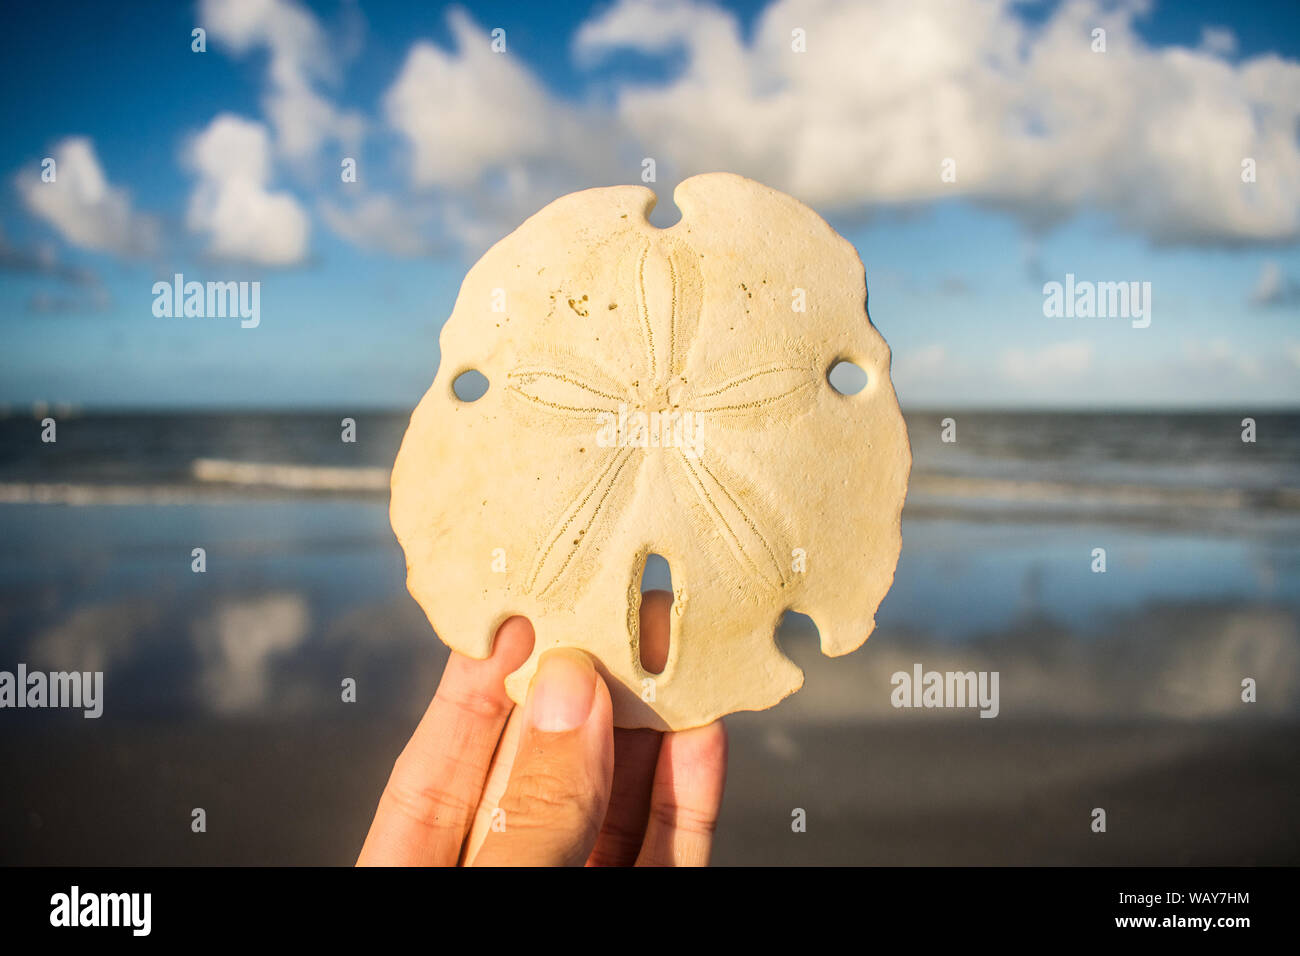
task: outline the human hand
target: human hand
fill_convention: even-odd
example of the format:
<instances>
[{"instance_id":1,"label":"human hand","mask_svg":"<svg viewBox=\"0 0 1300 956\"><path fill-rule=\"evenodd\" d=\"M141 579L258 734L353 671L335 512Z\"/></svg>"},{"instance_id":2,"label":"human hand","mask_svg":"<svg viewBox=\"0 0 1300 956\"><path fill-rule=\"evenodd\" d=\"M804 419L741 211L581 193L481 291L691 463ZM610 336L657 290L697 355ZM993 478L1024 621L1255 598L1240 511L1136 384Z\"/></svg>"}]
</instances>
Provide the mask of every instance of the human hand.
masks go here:
<instances>
[{"instance_id":1,"label":"human hand","mask_svg":"<svg viewBox=\"0 0 1300 956\"><path fill-rule=\"evenodd\" d=\"M357 865L706 865L724 787L727 743L722 722L681 732L613 728L610 693L587 653L568 647L543 654L523 708L516 708L504 690L504 679L532 653L533 630L526 618L513 617L498 629L491 658L480 661L453 652L432 702L393 768ZM648 670L661 670L668 653L670 594L655 590L642 595L641 636Z\"/></svg>"}]
</instances>

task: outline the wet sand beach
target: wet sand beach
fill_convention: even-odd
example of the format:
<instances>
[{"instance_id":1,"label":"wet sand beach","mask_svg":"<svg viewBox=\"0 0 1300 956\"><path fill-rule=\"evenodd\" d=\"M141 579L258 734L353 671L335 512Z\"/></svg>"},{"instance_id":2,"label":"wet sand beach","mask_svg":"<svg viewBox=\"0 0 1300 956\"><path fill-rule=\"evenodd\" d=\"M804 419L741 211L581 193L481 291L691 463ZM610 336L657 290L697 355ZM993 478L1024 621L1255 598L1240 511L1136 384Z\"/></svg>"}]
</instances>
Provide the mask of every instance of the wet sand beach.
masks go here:
<instances>
[{"instance_id":1,"label":"wet sand beach","mask_svg":"<svg viewBox=\"0 0 1300 956\"><path fill-rule=\"evenodd\" d=\"M716 838L714 863L733 865L1101 865L1294 865L1300 861L1300 838L1294 820L1300 773L1294 755L1300 724L1187 722L1095 725L1072 722L930 722L927 726L765 726L758 714L730 717L731 751L727 794ZM407 739L410 721L385 720L237 721L122 724L89 734L66 727L9 741L6 758L11 777L0 791L0 834L6 864L129 865L154 864L348 865L355 860L392 759ZM1091 809L1107 808L1108 832L1090 832ZM190 832L190 809L207 810L207 833ZM807 832L791 832L793 808L807 811Z\"/></svg>"}]
</instances>

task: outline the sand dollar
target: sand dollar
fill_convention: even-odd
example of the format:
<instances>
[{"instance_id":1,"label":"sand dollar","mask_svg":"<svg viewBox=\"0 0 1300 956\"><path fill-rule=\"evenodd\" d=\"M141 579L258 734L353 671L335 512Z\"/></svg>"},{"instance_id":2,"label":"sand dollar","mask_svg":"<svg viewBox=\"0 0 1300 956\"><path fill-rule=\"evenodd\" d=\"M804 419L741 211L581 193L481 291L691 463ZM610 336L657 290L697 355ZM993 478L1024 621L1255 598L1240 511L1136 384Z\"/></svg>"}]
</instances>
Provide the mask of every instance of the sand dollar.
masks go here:
<instances>
[{"instance_id":1,"label":"sand dollar","mask_svg":"<svg viewBox=\"0 0 1300 956\"><path fill-rule=\"evenodd\" d=\"M392 473L391 521L407 556L408 586L442 640L464 655L487 657L497 626L514 613L529 617L537 634L533 656L506 681L510 695L521 702L542 651L574 645L593 653L611 687L618 726L684 730L730 712L768 708L802 686L803 674L779 649L773 631L788 608L812 616L825 654L844 655L864 643L895 571L910 460L908 438L889 377L890 352L866 315L864 268L853 246L801 202L731 173L684 180L673 194L682 220L662 231L646 221L656 196L640 185L590 189L557 199L495 245L469 270L441 338L442 365L410 421ZM651 552L668 559L674 588L670 652L663 673L650 674L640 664L638 613L643 565ZM841 360L866 370L866 388L846 396L831 386L826 373ZM473 369L488 379L487 391L473 402L458 398L452 382Z\"/></svg>"}]
</instances>

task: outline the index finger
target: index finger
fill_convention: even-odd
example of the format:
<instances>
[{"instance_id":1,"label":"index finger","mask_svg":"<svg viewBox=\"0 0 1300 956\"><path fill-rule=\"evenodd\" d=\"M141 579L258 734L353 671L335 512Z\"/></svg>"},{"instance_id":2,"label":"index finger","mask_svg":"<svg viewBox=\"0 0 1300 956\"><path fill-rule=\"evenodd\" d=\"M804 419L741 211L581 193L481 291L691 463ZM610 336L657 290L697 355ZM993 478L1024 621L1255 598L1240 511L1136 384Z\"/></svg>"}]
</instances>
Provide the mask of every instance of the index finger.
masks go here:
<instances>
[{"instance_id":1,"label":"index finger","mask_svg":"<svg viewBox=\"0 0 1300 956\"><path fill-rule=\"evenodd\" d=\"M524 663L533 648L533 629L526 617L512 617L498 629L491 657L481 661L452 652L432 702L395 763L358 861L359 865L452 865L456 864L503 728L514 706L504 687L504 678Z\"/></svg>"}]
</instances>

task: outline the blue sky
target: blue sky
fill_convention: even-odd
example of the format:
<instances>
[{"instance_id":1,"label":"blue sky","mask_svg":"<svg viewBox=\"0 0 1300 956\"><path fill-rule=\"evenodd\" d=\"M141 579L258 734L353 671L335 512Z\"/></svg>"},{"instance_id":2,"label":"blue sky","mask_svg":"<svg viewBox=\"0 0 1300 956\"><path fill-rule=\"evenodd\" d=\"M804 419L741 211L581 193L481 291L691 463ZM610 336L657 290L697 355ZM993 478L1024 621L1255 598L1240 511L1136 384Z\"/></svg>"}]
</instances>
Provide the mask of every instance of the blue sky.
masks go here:
<instances>
[{"instance_id":1,"label":"blue sky","mask_svg":"<svg viewBox=\"0 0 1300 956\"><path fill-rule=\"evenodd\" d=\"M941 3L794 1L721 5L690 0L623 0L614 4L427 4L210 0L201 4L60 4L57 15L15 12L0 43L8 131L0 146L0 403L65 402L92 407L413 406L437 369L437 333L475 256L538 207L569 190L641 180L642 157L655 156L662 217L680 177L722 167L769 183L816 207L858 247L867 269L872 319L894 349L895 383L905 406L1277 406L1300 402L1300 15L1296 3ZM260 280L262 321L255 330L221 318L156 318L151 285L177 271L196 281ZM1126 318L1045 318L1043 284L1070 273L1081 280L1151 282L1151 326L1137 330ZM340 182L341 158L357 159L357 183ZM56 183L39 181L44 157L59 161ZM1240 158L1255 159L1257 182L1241 183ZM489 30L506 30L506 53L491 52ZM190 50L195 26L207 29L207 52ZM793 29L805 31L807 53L789 48ZM955 159L955 181L940 178L944 159ZM1106 29L1106 51L1094 50L1093 29Z\"/></svg>"}]
</instances>

